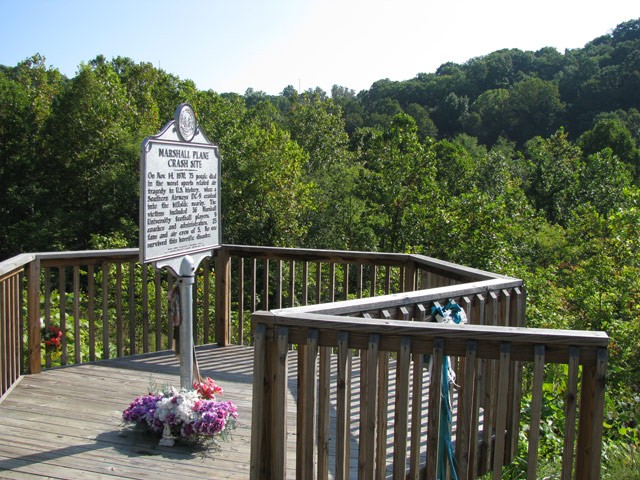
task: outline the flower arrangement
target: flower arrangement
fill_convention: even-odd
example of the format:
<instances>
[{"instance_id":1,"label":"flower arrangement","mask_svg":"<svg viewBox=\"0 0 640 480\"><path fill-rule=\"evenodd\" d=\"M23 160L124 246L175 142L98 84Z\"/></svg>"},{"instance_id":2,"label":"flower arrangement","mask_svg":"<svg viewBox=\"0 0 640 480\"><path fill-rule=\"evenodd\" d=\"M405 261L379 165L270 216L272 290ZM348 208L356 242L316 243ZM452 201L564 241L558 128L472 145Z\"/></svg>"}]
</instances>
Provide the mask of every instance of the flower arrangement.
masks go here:
<instances>
[{"instance_id":1,"label":"flower arrangement","mask_svg":"<svg viewBox=\"0 0 640 480\"><path fill-rule=\"evenodd\" d=\"M161 391L137 397L123 413L123 420L128 423L141 425L151 432L162 434L161 445L174 445L174 439L192 442L220 436L224 440L234 428L238 417L237 408L231 401L216 401L214 396L222 394L222 388L215 384L213 380L208 377L202 382L194 382L192 390L178 390L170 386L165 387Z\"/></svg>"},{"instance_id":2,"label":"flower arrangement","mask_svg":"<svg viewBox=\"0 0 640 480\"><path fill-rule=\"evenodd\" d=\"M64 333L61 329L55 326L51 325L49 326L43 326L41 329L41 338L46 350L50 351L55 350L59 350L61 347L61 343Z\"/></svg>"}]
</instances>

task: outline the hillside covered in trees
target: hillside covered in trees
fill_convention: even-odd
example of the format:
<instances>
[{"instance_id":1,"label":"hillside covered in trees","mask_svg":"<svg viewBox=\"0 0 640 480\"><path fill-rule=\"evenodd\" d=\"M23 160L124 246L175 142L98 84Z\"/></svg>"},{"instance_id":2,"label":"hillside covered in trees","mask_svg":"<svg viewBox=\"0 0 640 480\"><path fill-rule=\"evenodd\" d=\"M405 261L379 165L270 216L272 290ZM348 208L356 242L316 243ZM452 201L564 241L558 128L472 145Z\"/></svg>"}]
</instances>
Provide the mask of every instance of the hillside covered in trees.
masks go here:
<instances>
[{"instance_id":1,"label":"hillside covered in trees","mask_svg":"<svg viewBox=\"0 0 640 480\"><path fill-rule=\"evenodd\" d=\"M419 253L524 279L528 293L528 323L533 326L606 330L611 336L605 453L609 468L634 468L639 479L640 359L640 59L640 21L626 21L582 48L561 52L549 47L537 51L501 50L459 64L445 63L436 71L404 81L379 80L361 93L337 85L328 93L318 89L299 93L290 85L275 97L250 89L243 95L198 90L192 81L181 79L145 63L99 56L80 66L75 77L67 79L37 54L15 66L0 66L0 260L21 252L136 246L138 241L138 159L141 140L158 132L181 101L193 104L203 130L219 146L222 156L222 222L224 243ZM552 384L546 391L551 406L564 387ZM550 425L544 438L552 452L557 440Z\"/></svg>"}]
</instances>

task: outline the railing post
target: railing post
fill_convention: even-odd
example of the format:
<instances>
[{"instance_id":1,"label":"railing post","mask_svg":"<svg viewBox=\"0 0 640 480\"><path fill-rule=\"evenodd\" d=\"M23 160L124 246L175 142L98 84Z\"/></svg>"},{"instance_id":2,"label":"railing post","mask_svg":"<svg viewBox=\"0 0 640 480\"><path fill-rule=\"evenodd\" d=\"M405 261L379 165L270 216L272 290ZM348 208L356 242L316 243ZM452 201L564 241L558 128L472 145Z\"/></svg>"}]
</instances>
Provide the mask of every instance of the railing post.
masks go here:
<instances>
[{"instance_id":1,"label":"railing post","mask_svg":"<svg viewBox=\"0 0 640 480\"><path fill-rule=\"evenodd\" d=\"M414 261L409 261L405 266L404 291L408 292L409 291L416 291L416 271L417 273L416 264Z\"/></svg>"},{"instance_id":2,"label":"railing post","mask_svg":"<svg viewBox=\"0 0 640 480\"><path fill-rule=\"evenodd\" d=\"M37 258L29 263L27 300L28 312L28 371L32 374L36 374L41 372L41 337L40 314L40 293L41 289L40 280L40 260Z\"/></svg>"},{"instance_id":3,"label":"railing post","mask_svg":"<svg viewBox=\"0 0 640 480\"><path fill-rule=\"evenodd\" d=\"M215 317L215 335L217 346L228 346L230 342L230 300L231 278L231 261L229 253L226 248L221 248L216 251L216 262L215 275L216 291L215 296L216 300Z\"/></svg>"},{"instance_id":4,"label":"railing post","mask_svg":"<svg viewBox=\"0 0 640 480\"><path fill-rule=\"evenodd\" d=\"M252 416L251 443L250 478L256 480L263 478L266 471L270 471L270 444L265 440L271 436L270 428L272 413L270 409L271 406L267 392L269 386L266 368L267 347L266 328L265 324L258 324L255 329L254 336L254 358Z\"/></svg>"},{"instance_id":5,"label":"railing post","mask_svg":"<svg viewBox=\"0 0 640 480\"><path fill-rule=\"evenodd\" d=\"M582 372L582 384L580 396L580 412L576 453L576 480L594 480L600 478L601 455L601 445L603 425L606 371L608 353L606 348L600 348L597 352L596 365L584 365Z\"/></svg>"}]
</instances>

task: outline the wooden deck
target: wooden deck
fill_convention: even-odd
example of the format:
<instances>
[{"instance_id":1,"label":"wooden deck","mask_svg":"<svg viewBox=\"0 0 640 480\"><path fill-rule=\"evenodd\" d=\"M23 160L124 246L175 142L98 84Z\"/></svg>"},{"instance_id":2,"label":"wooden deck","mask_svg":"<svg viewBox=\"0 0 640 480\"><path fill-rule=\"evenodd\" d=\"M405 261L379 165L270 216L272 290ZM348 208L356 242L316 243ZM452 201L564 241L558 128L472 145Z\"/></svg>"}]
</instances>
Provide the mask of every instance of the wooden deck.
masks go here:
<instances>
[{"instance_id":1,"label":"wooden deck","mask_svg":"<svg viewBox=\"0 0 640 480\"><path fill-rule=\"evenodd\" d=\"M172 350L47 370L40 374L25 376L0 405L0 479L32 479L36 478L67 479L147 479L153 476L175 475L185 479L222 478L249 479L250 457L253 347L239 346L220 347L209 345L196 348L201 374L211 377L224 388L223 400L230 400L238 406L239 419L230 441L221 442L221 450L213 452L193 446L177 444L173 447L160 447L155 437L132 430L124 425L121 418L122 412L136 396L147 393L150 383L179 385L179 362ZM289 364L287 459L287 478L295 478L296 438L296 352L291 350ZM357 412L360 402L359 359L354 357L352 367L350 478L357 478ZM387 477L392 473L393 435L390 429L388 436ZM329 439L330 471L335 467L335 442L333 438ZM331 408L331 429L335 431L335 409ZM395 395L395 379L391 378L389 396ZM335 403L335 388L331 389L331 404ZM393 409L393 402L389 403L390 416ZM425 369L424 378L427 382L428 374Z\"/></svg>"},{"instance_id":2,"label":"wooden deck","mask_svg":"<svg viewBox=\"0 0 640 480\"><path fill-rule=\"evenodd\" d=\"M146 393L151 380L161 385L167 383L179 385L179 362L171 351L129 357L49 370L37 375L25 376L0 405L0 478L19 479L32 478L81 479L123 478L144 479L169 475L184 478L249 478L253 348L237 346L222 348L206 346L197 348L201 373L211 377L225 389L222 399L232 401L238 406L239 420L231 441L221 442L222 450L216 452L204 451L192 446L159 447L156 439L124 427L121 417L122 412L137 395ZM292 455L289 476L294 478L295 468ZM295 452L295 438L290 438L289 448ZM292 432L295 419L291 418Z\"/></svg>"}]
</instances>

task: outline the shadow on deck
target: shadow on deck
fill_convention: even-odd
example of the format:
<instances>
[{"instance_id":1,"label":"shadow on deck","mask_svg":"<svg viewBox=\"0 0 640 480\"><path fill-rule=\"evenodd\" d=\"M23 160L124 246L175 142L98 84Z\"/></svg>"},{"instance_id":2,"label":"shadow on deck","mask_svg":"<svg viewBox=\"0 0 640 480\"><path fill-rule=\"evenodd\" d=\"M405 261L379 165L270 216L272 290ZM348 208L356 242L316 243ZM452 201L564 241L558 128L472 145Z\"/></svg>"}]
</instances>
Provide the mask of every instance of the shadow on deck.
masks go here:
<instances>
[{"instance_id":1,"label":"shadow on deck","mask_svg":"<svg viewBox=\"0 0 640 480\"><path fill-rule=\"evenodd\" d=\"M157 438L125 426L121 418L122 412L136 396L146 393L151 383L179 385L179 361L171 350L47 370L38 375L25 376L22 380L0 405L0 478L18 479L51 477L62 479L109 479L122 478L143 479L175 473L184 478L248 478L250 469L251 413L253 370L253 347L239 346L220 347L208 345L197 348L200 371L203 376L209 376L224 388L222 399L232 401L238 406L239 418L231 439L221 443L221 451L213 451L194 446L177 444L173 447L160 447ZM291 350L288 364L290 374L288 393L287 478L295 478L296 442L296 352ZM360 398L359 360L353 359L352 413L358 413ZM357 421L354 415L351 422L351 477L357 477ZM393 438L389 436L389 467L391 460ZM335 409L331 406L331 421L335 428ZM332 438L328 449L335 451L335 443ZM332 404L335 400L335 392L331 392ZM331 463L336 461L332 453Z\"/></svg>"},{"instance_id":2,"label":"shadow on deck","mask_svg":"<svg viewBox=\"0 0 640 480\"><path fill-rule=\"evenodd\" d=\"M238 407L240 418L230 441L221 443L222 451L213 452L192 446L159 447L156 439L123 426L121 413L135 397L147 392L150 383L179 385L179 361L171 351L167 351L48 370L38 375L25 376L22 380L0 405L0 478L20 479L25 478L95 479L134 478L146 479L174 473L182 478L249 478L249 473L253 351L251 347L235 346L223 348L205 346L197 348L201 374L214 378L224 389L223 399L233 401Z\"/></svg>"}]
</instances>

